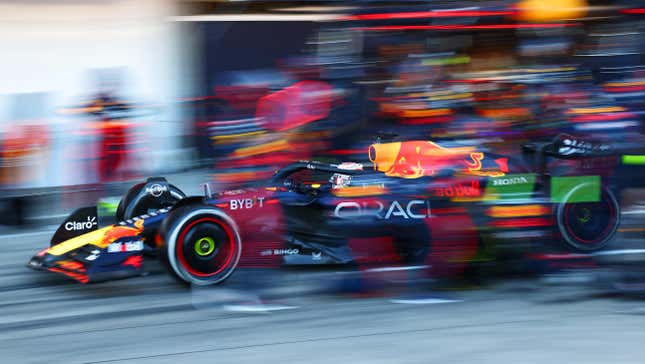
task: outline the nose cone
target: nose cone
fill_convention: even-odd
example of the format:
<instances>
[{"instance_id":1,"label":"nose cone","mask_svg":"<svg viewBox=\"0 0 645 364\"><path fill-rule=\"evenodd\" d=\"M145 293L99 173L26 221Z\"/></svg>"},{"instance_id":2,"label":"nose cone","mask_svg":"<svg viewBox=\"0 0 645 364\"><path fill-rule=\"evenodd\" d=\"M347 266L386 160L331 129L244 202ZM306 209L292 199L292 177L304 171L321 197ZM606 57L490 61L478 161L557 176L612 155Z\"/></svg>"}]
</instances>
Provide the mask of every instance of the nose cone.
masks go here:
<instances>
[{"instance_id":1,"label":"nose cone","mask_svg":"<svg viewBox=\"0 0 645 364\"><path fill-rule=\"evenodd\" d=\"M49 254L49 247L41 251L32 257L27 264L27 267L37 270L46 270L56 266L61 257L55 255Z\"/></svg>"},{"instance_id":2,"label":"nose cone","mask_svg":"<svg viewBox=\"0 0 645 364\"><path fill-rule=\"evenodd\" d=\"M37 270L43 270L43 261L42 257L36 256L35 256L31 258L27 264L27 267Z\"/></svg>"},{"instance_id":3,"label":"nose cone","mask_svg":"<svg viewBox=\"0 0 645 364\"><path fill-rule=\"evenodd\" d=\"M48 248L43 250L34 256L28 261L27 266L28 267L35 270L44 270L62 274L83 283L89 283L89 278L85 265L77 261L71 259L65 255L58 255L50 254L50 248Z\"/></svg>"}]
</instances>

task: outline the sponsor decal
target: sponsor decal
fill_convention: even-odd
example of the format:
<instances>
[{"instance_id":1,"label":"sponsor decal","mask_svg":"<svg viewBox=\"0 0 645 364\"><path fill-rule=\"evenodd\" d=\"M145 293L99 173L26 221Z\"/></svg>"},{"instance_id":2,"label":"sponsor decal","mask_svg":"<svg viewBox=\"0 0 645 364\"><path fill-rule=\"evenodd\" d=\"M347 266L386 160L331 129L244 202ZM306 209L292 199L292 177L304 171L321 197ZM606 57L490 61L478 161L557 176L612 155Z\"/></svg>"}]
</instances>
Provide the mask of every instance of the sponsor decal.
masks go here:
<instances>
[{"instance_id":1,"label":"sponsor decal","mask_svg":"<svg viewBox=\"0 0 645 364\"><path fill-rule=\"evenodd\" d=\"M509 174L503 177L491 178L487 180L483 198L486 200L511 199L522 198L530 198L534 191L536 178L535 174L526 173L528 174Z\"/></svg>"},{"instance_id":2,"label":"sponsor decal","mask_svg":"<svg viewBox=\"0 0 645 364\"><path fill-rule=\"evenodd\" d=\"M270 255L276 256L280 256L295 255L299 254L299 249L293 248L295 249L268 249L261 252L262 257L263 256L272 256Z\"/></svg>"},{"instance_id":3,"label":"sponsor decal","mask_svg":"<svg viewBox=\"0 0 645 364\"><path fill-rule=\"evenodd\" d=\"M336 189L345 187L349 185L351 181L351 176L343 174L337 173L335 173L331 176L330 181L333 189Z\"/></svg>"},{"instance_id":4,"label":"sponsor decal","mask_svg":"<svg viewBox=\"0 0 645 364\"><path fill-rule=\"evenodd\" d=\"M504 176L505 172L501 170L502 168L508 170L506 162L501 159L495 161L501 169L499 170L482 170L483 165L482 162L485 156L483 152L474 152L469 154L470 160L467 160L465 163L469 173L474 175L495 177Z\"/></svg>"},{"instance_id":5,"label":"sponsor decal","mask_svg":"<svg viewBox=\"0 0 645 364\"><path fill-rule=\"evenodd\" d=\"M229 210L251 209L255 207L263 207L265 197L254 197L256 198L237 199L233 199L229 201Z\"/></svg>"},{"instance_id":6,"label":"sponsor decal","mask_svg":"<svg viewBox=\"0 0 645 364\"><path fill-rule=\"evenodd\" d=\"M352 162L343 162L343 163L336 165L336 168L343 170L363 170L363 165L358 163Z\"/></svg>"},{"instance_id":7,"label":"sponsor decal","mask_svg":"<svg viewBox=\"0 0 645 364\"><path fill-rule=\"evenodd\" d=\"M510 177L510 176L506 178L496 178L492 180L493 182L493 186L505 186L519 184L525 183L529 183L529 182L525 176L516 176Z\"/></svg>"},{"instance_id":8,"label":"sponsor decal","mask_svg":"<svg viewBox=\"0 0 645 364\"><path fill-rule=\"evenodd\" d=\"M474 181L458 183L451 184L445 187L437 187L431 189L433 195L437 197L474 197L481 196L480 182L477 180L472 180Z\"/></svg>"},{"instance_id":9,"label":"sponsor decal","mask_svg":"<svg viewBox=\"0 0 645 364\"><path fill-rule=\"evenodd\" d=\"M143 241L139 240L134 241L122 242L115 242L108 245L107 249L108 253L130 252L137 251L142 251L144 247L143 246Z\"/></svg>"},{"instance_id":10,"label":"sponsor decal","mask_svg":"<svg viewBox=\"0 0 645 364\"><path fill-rule=\"evenodd\" d=\"M430 141L409 141L405 142L396 142L371 145L369 149L369 158L373 163L376 170L383 172L388 176L406 178L419 178L425 176L432 176L442 170L456 170L463 171L469 174L479 176L503 176L508 169L505 161L501 159L497 161L497 167L488 168L484 166L485 153L474 150L472 147L464 147L446 148Z\"/></svg>"},{"instance_id":11,"label":"sponsor decal","mask_svg":"<svg viewBox=\"0 0 645 364\"><path fill-rule=\"evenodd\" d=\"M609 145L603 144L596 144L586 141L573 139L569 138L564 138L566 139L561 140L561 144L558 149L558 154L565 156L577 154L587 154L597 152L607 152L611 149Z\"/></svg>"},{"instance_id":12,"label":"sponsor decal","mask_svg":"<svg viewBox=\"0 0 645 364\"><path fill-rule=\"evenodd\" d=\"M100 250L96 250L96 249L91 251L91 254L86 257L85 260L89 261L93 261L97 259L100 255Z\"/></svg>"},{"instance_id":13,"label":"sponsor decal","mask_svg":"<svg viewBox=\"0 0 645 364\"><path fill-rule=\"evenodd\" d=\"M241 194L245 192L245 191L241 189L237 189L235 190L231 190L222 192L221 194L227 196L229 196Z\"/></svg>"},{"instance_id":14,"label":"sponsor decal","mask_svg":"<svg viewBox=\"0 0 645 364\"><path fill-rule=\"evenodd\" d=\"M157 184L153 184L151 185L146 187L145 192L153 196L154 197L160 197L163 193L168 191L168 187L167 185Z\"/></svg>"},{"instance_id":15,"label":"sponsor decal","mask_svg":"<svg viewBox=\"0 0 645 364\"><path fill-rule=\"evenodd\" d=\"M387 205L379 201L374 201L370 203L366 202L347 201L341 202L334 208L334 217L347 218L361 216L373 216L379 219L389 219L393 217L400 217L406 219L423 219L431 216L430 200L412 200L402 203L395 200Z\"/></svg>"},{"instance_id":16,"label":"sponsor decal","mask_svg":"<svg viewBox=\"0 0 645 364\"><path fill-rule=\"evenodd\" d=\"M96 216L88 216L86 221L77 222L75 221L70 221L66 222L64 226L66 231L68 231L90 230L94 227L98 225L98 223L96 220Z\"/></svg>"}]
</instances>

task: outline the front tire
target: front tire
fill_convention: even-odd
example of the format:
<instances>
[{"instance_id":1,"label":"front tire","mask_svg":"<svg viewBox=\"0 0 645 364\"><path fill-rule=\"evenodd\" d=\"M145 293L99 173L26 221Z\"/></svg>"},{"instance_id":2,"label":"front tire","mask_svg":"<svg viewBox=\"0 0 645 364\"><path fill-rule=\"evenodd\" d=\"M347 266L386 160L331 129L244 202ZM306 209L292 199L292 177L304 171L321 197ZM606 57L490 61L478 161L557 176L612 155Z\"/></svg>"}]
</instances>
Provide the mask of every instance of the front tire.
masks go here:
<instances>
[{"instance_id":1,"label":"front tire","mask_svg":"<svg viewBox=\"0 0 645 364\"><path fill-rule=\"evenodd\" d=\"M159 247L162 258L166 261L171 273L184 282L201 286L221 283L233 273L239 261L242 247L237 225L229 216L220 210L209 206L194 205L182 207L172 212L163 224L161 231L163 244Z\"/></svg>"}]
</instances>

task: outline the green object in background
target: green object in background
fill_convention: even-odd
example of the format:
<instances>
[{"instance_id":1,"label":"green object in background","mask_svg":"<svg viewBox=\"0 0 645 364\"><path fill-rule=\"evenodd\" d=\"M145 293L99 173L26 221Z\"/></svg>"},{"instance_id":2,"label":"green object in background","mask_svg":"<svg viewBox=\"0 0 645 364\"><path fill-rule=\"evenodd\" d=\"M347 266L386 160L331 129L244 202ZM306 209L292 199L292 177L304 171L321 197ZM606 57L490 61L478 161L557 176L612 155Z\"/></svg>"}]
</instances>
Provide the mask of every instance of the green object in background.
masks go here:
<instances>
[{"instance_id":1,"label":"green object in background","mask_svg":"<svg viewBox=\"0 0 645 364\"><path fill-rule=\"evenodd\" d=\"M535 186L536 174L510 174L500 177L492 177L488 179L485 192L484 200L512 199L523 198L529 198L532 194Z\"/></svg>"},{"instance_id":2,"label":"green object in background","mask_svg":"<svg viewBox=\"0 0 645 364\"><path fill-rule=\"evenodd\" d=\"M422 60L422 65L425 66L448 65L465 64L470 62L470 56L461 55L463 56L458 56L439 58L431 58Z\"/></svg>"},{"instance_id":3,"label":"green object in background","mask_svg":"<svg viewBox=\"0 0 645 364\"><path fill-rule=\"evenodd\" d=\"M628 165L645 165L645 155L623 155L622 158L622 163Z\"/></svg>"},{"instance_id":4,"label":"green object in background","mask_svg":"<svg viewBox=\"0 0 645 364\"><path fill-rule=\"evenodd\" d=\"M569 203L592 202L597 202L600 200L601 182L600 176L576 176L574 177L553 177L551 180L551 202L557 203L561 203L565 202Z\"/></svg>"},{"instance_id":5,"label":"green object in background","mask_svg":"<svg viewBox=\"0 0 645 364\"><path fill-rule=\"evenodd\" d=\"M99 200L97 204L98 216L115 216L116 212L120 199L121 198L105 198Z\"/></svg>"}]
</instances>

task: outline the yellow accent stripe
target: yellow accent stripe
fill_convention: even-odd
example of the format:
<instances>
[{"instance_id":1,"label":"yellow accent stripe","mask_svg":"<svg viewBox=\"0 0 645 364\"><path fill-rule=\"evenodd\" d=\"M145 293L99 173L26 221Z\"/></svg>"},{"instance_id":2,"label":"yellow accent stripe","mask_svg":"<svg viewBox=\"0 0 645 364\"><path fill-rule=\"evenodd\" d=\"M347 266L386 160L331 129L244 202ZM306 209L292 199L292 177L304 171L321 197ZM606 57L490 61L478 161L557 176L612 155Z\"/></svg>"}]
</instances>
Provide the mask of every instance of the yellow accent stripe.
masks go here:
<instances>
[{"instance_id":1,"label":"yellow accent stripe","mask_svg":"<svg viewBox=\"0 0 645 364\"><path fill-rule=\"evenodd\" d=\"M98 246L101 242L105 234L113 226L109 226L88 233L77 236L71 239L65 241L51 248L47 252L48 254L59 256L81 247L89 244L93 244Z\"/></svg>"},{"instance_id":2,"label":"yellow accent stripe","mask_svg":"<svg viewBox=\"0 0 645 364\"><path fill-rule=\"evenodd\" d=\"M236 149L233 154L234 157L244 157L266 153L289 149L289 145L284 139L276 141L259 145Z\"/></svg>"},{"instance_id":3,"label":"yellow accent stripe","mask_svg":"<svg viewBox=\"0 0 645 364\"><path fill-rule=\"evenodd\" d=\"M402 111L402 117L427 117L436 116L451 115L453 110L444 108L442 109L417 110L408 110Z\"/></svg>"},{"instance_id":4,"label":"yellow accent stripe","mask_svg":"<svg viewBox=\"0 0 645 364\"><path fill-rule=\"evenodd\" d=\"M520 206L494 206L488 209L487 215L496 218L515 217L536 216L540 216L545 215L550 213L550 209L548 207L540 205L522 205Z\"/></svg>"},{"instance_id":5,"label":"yellow accent stripe","mask_svg":"<svg viewBox=\"0 0 645 364\"><path fill-rule=\"evenodd\" d=\"M432 101L439 100L448 100L466 98L472 97L474 95L471 93L461 93L457 94L454 94L442 96L429 96L428 99Z\"/></svg>"},{"instance_id":6,"label":"yellow accent stripe","mask_svg":"<svg viewBox=\"0 0 645 364\"><path fill-rule=\"evenodd\" d=\"M645 231L645 228L620 228L616 231L621 232L641 232Z\"/></svg>"},{"instance_id":7,"label":"yellow accent stripe","mask_svg":"<svg viewBox=\"0 0 645 364\"><path fill-rule=\"evenodd\" d=\"M331 136L331 133L326 130L324 131L316 131L306 132L294 131L286 133L285 136L286 139L297 139L298 141L307 140L311 140L309 139L316 140L326 137Z\"/></svg>"},{"instance_id":8,"label":"yellow accent stripe","mask_svg":"<svg viewBox=\"0 0 645 364\"><path fill-rule=\"evenodd\" d=\"M605 86L612 87L619 87L636 86L640 86L645 85L645 81L637 81L633 82L610 82L605 84Z\"/></svg>"},{"instance_id":9,"label":"yellow accent stripe","mask_svg":"<svg viewBox=\"0 0 645 364\"><path fill-rule=\"evenodd\" d=\"M547 73L558 72L573 71L577 68L573 67L558 67L560 68L556 68L536 69L526 69L525 71L528 73Z\"/></svg>"},{"instance_id":10,"label":"yellow accent stripe","mask_svg":"<svg viewBox=\"0 0 645 364\"><path fill-rule=\"evenodd\" d=\"M350 186L337 189L332 191L335 196L344 197L370 196L377 195L381 195L387 193L387 189L384 187L376 185L371 186Z\"/></svg>"},{"instance_id":11,"label":"yellow accent stripe","mask_svg":"<svg viewBox=\"0 0 645 364\"><path fill-rule=\"evenodd\" d=\"M605 113L618 112L625 111L625 108L621 107L593 107L591 108L573 108L568 111L567 110L567 114L586 114Z\"/></svg>"},{"instance_id":12,"label":"yellow accent stripe","mask_svg":"<svg viewBox=\"0 0 645 364\"><path fill-rule=\"evenodd\" d=\"M236 173L218 174L213 177L218 181L223 182L233 182L246 181L251 180L256 178L258 174L254 172L238 172Z\"/></svg>"},{"instance_id":13,"label":"yellow accent stripe","mask_svg":"<svg viewBox=\"0 0 645 364\"><path fill-rule=\"evenodd\" d=\"M237 134L225 135L212 136L211 138L214 140L218 140L229 139L245 137L250 136L257 135L265 133L265 131L257 131L253 132L250 132Z\"/></svg>"},{"instance_id":14,"label":"yellow accent stripe","mask_svg":"<svg viewBox=\"0 0 645 364\"><path fill-rule=\"evenodd\" d=\"M483 109L480 111L482 115L486 117L497 118L510 117L529 116L531 111L527 108L522 108L518 107L516 108L494 109Z\"/></svg>"}]
</instances>

